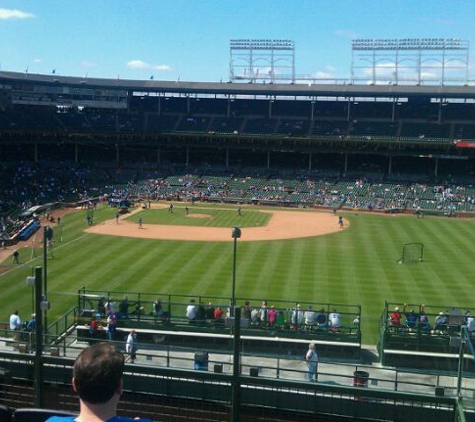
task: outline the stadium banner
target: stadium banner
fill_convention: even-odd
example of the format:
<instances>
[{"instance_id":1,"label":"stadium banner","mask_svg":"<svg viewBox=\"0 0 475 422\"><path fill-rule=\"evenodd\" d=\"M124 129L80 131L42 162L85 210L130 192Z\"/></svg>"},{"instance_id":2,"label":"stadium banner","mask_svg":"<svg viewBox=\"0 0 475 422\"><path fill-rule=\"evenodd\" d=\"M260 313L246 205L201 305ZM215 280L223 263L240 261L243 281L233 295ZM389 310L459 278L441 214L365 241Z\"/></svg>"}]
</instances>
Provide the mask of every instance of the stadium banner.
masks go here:
<instances>
[{"instance_id":1,"label":"stadium banner","mask_svg":"<svg viewBox=\"0 0 475 422\"><path fill-rule=\"evenodd\" d=\"M455 144L457 148L475 148L475 142L461 141L456 141Z\"/></svg>"}]
</instances>

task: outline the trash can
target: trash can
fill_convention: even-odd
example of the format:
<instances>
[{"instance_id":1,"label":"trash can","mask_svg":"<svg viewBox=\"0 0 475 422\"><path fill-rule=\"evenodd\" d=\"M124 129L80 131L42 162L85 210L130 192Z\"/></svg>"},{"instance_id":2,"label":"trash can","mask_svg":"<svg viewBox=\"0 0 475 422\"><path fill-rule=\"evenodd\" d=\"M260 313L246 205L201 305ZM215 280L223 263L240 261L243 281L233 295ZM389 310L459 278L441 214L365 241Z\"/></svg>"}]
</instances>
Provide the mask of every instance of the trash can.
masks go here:
<instances>
[{"instance_id":1,"label":"trash can","mask_svg":"<svg viewBox=\"0 0 475 422\"><path fill-rule=\"evenodd\" d=\"M259 368L257 367L252 367L251 366L249 375L252 377L258 377L259 372Z\"/></svg>"},{"instance_id":2,"label":"trash can","mask_svg":"<svg viewBox=\"0 0 475 422\"><path fill-rule=\"evenodd\" d=\"M196 352L194 356L194 368L195 370L208 371L208 362L209 358L207 352Z\"/></svg>"},{"instance_id":3,"label":"trash can","mask_svg":"<svg viewBox=\"0 0 475 422\"><path fill-rule=\"evenodd\" d=\"M369 373L365 371L354 371L353 376L353 386L356 387L362 387L364 388L368 387L369 375Z\"/></svg>"}]
</instances>

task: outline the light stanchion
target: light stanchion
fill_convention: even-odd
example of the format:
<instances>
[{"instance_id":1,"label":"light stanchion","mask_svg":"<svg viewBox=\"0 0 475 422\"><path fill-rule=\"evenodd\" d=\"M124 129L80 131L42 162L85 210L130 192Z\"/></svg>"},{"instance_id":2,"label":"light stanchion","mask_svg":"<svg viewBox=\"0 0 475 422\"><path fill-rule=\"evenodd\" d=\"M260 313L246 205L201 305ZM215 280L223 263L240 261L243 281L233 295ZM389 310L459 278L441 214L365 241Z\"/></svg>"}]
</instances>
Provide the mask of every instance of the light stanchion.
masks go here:
<instances>
[{"instance_id":1,"label":"light stanchion","mask_svg":"<svg viewBox=\"0 0 475 422\"><path fill-rule=\"evenodd\" d=\"M230 308L231 310L231 316L234 316L234 309L236 305L236 268L237 246L237 239L241 237L241 229L237 227L234 227L232 233L232 238L234 239L233 260L232 286L232 303Z\"/></svg>"}]
</instances>

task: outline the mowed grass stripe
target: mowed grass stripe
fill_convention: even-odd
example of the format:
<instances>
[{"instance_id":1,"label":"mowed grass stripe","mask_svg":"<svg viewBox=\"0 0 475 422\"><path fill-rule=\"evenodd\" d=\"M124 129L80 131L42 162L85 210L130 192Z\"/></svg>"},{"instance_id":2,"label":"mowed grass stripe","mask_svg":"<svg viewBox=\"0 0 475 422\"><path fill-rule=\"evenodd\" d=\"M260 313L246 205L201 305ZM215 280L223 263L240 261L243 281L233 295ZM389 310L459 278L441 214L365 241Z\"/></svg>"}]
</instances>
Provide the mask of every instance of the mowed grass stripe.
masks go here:
<instances>
[{"instance_id":1,"label":"mowed grass stripe","mask_svg":"<svg viewBox=\"0 0 475 422\"><path fill-rule=\"evenodd\" d=\"M296 301L301 284L300 269L296 267L296 259L298 262L298 249L296 246L296 242L290 241L283 241L279 252L279 256L273 274L273 282L274 286L267 296L268 299L270 293L276 293L279 297L283 297L289 300Z\"/></svg>"},{"instance_id":2,"label":"mowed grass stripe","mask_svg":"<svg viewBox=\"0 0 475 422\"><path fill-rule=\"evenodd\" d=\"M223 277L217 274L228 273L228 280L231 280L231 264L229 244L205 243L196 243L193 250L190 251L195 261L191 260L187 263L182 272L178 272L177 277L181 277L181 293L186 294L212 296L221 295L230 296L231 288L231 282L222 283Z\"/></svg>"},{"instance_id":3,"label":"mowed grass stripe","mask_svg":"<svg viewBox=\"0 0 475 422\"><path fill-rule=\"evenodd\" d=\"M313 284L308 282L308 274L307 276L308 266L305 260L305 250L308 246L305 240L301 240L297 241L295 240L288 243L293 252L293 257L288 264L289 266L290 276L295 280L296 284L293 291L297 298L308 298L313 297L314 288Z\"/></svg>"},{"instance_id":4,"label":"mowed grass stripe","mask_svg":"<svg viewBox=\"0 0 475 422\"><path fill-rule=\"evenodd\" d=\"M262 293L262 286L267 286L270 273L275 265L275 261L268 258L275 256L277 244L274 242L247 242L245 243L238 243L237 252L237 256L236 297L243 296L243 292L250 292L254 291L257 297L261 297Z\"/></svg>"},{"instance_id":5,"label":"mowed grass stripe","mask_svg":"<svg viewBox=\"0 0 475 422\"><path fill-rule=\"evenodd\" d=\"M250 288L247 293L251 292L251 297L262 300L269 300L275 298L277 299L283 297L279 294L285 287L282 281L282 271L286 271L282 267L282 261L285 259L287 251L284 244L286 242L279 241L275 242L259 242L259 247L255 251L256 258L260 260L264 270L259 272L258 277L250 277ZM247 291L240 290L243 297ZM285 278L285 283L290 281ZM268 247L268 251L264 250Z\"/></svg>"},{"instance_id":6,"label":"mowed grass stripe","mask_svg":"<svg viewBox=\"0 0 475 422\"><path fill-rule=\"evenodd\" d=\"M447 248L443 243L450 243L455 242L454 238L455 232L449 232L444 235L438 232L436 234L433 230L432 224L423 222L426 224L421 224L419 229L423 232L424 246L424 262L412 270L415 272L427 268L423 275L418 275L421 280L423 276L427 277L424 284L425 296L425 301L435 303L442 303L449 300L455 300L456 296L452 293L463 286L463 280L458 282L459 277L463 277L463 273L454 274L455 266L446 267L446 260L451 259L452 253L451 248ZM439 286L436 290L433 286ZM437 226L442 228L442 224ZM448 279L452 282L447 283Z\"/></svg>"},{"instance_id":7,"label":"mowed grass stripe","mask_svg":"<svg viewBox=\"0 0 475 422\"><path fill-rule=\"evenodd\" d=\"M385 300L433 305L444 307L455 306L474 308L470 294L474 267L471 257L475 255L475 225L473 220L437 218L391 217L377 215L361 214L357 217L348 212L351 228L327 236L271 242L238 242L237 271L237 296L257 299L297 301L304 304L308 301L336 302L363 305L363 343L377 343L378 324ZM77 303L76 292L83 285L95 290L122 290L177 294L231 296L233 243L183 242L120 238L83 233L85 211L63 217L65 225L64 235L73 243L56 246L55 259L48 260L48 284L52 302L49 321ZM31 289L26 286L25 277L31 274L33 265L42 265L42 260L38 259L27 266L19 267L0 276L2 320L6 321L13 308L18 308L23 317L31 312ZM400 257L403 243L423 242L425 246L425 261L416 265L397 265L396 260ZM105 219L114 217L116 210L106 208L95 211L95 220L98 224ZM226 218L234 222L238 213L230 210ZM248 211L243 208L243 219Z\"/></svg>"}]
</instances>

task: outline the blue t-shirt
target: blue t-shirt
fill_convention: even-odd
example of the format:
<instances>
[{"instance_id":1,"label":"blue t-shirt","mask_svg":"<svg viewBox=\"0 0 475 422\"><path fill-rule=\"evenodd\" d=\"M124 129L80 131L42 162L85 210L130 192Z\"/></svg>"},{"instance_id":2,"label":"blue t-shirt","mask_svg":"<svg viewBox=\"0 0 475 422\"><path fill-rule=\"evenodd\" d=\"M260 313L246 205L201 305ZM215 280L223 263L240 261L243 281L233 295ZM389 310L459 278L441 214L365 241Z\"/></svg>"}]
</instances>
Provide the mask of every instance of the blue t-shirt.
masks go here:
<instances>
[{"instance_id":1,"label":"blue t-shirt","mask_svg":"<svg viewBox=\"0 0 475 422\"><path fill-rule=\"evenodd\" d=\"M107 422L131 422L135 421L142 422L153 422L152 420L148 419L134 419L126 417L116 416L112 418L107 420ZM54 416L47 419L46 422L75 422L76 418L76 416L70 416L64 417L58 416Z\"/></svg>"}]
</instances>

